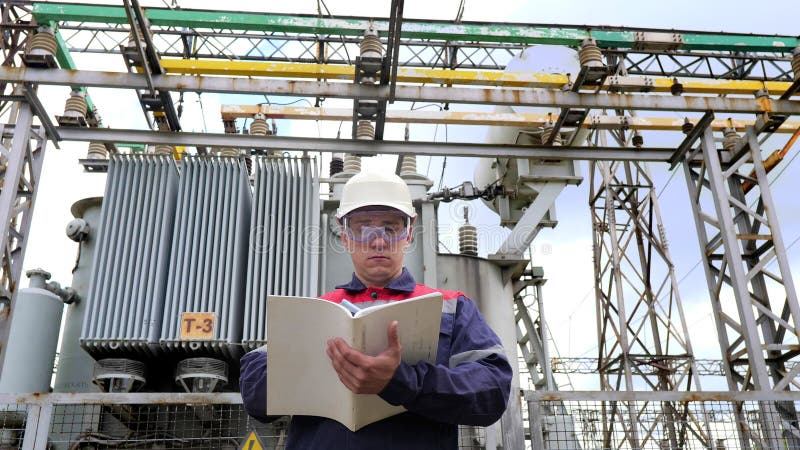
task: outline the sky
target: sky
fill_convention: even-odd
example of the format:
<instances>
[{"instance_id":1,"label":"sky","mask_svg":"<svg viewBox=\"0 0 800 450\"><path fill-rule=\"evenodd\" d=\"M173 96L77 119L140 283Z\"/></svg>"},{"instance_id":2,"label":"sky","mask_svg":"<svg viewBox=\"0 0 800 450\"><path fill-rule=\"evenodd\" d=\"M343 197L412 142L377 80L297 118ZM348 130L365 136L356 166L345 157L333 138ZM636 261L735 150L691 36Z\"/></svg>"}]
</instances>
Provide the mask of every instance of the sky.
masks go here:
<instances>
[{"instance_id":1,"label":"sky","mask_svg":"<svg viewBox=\"0 0 800 450\"><path fill-rule=\"evenodd\" d=\"M610 0L602 3L585 1L534 1L512 0L497 2L466 0L463 21L608 25L768 34L797 35L796 15L787 12L799 10L795 0L777 0L769 4L774 13L753 18L751 2L735 0L651 2ZM588 164L580 163L585 182L578 186L568 186L557 200L558 227L542 231L532 245L534 262L544 268L547 281L543 293L551 337L552 356L597 356L593 279L591 223L588 204L589 181ZM102 195L105 180L103 175L84 173L77 159L85 157L86 144L63 142L60 150L48 146L24 268L42 267L51 272L54 280L69 286L77 245L65 237L64 228L71 218L69 206L81 198ZM670 173L665 166L651 166L660 197L661 213L676 270L696 358L720 358L719 350L702 268L683 175ZM800 179L800 164L789 164L773 184L774 196L791 264L797 268L800 256L796 239L800 239L800 213L794 192ZM218 108L221 104L256 103L264 101L253 97L186 94L183 127L189 131L223 132ZM106 125L116 128L143 128L147 127L133 92L91 88L90 92ZM434 188L457 185L472 178L477 161L473 159L419 157L418 170L433 180ZM484 142L487 130L482 127L410 125L411 140L443 142ZM508 231L499 227L497 216L479 202L470 202L471 222L479 227L481 256L494 252ZM451 20L456 16L459 1L405 1L404 18ZM284 13L316 13L317 1L225 2L239 10ZM383 17L388 16L389 1L352 2L327 0L326 5L332 14ZM335 137L339 124L334 122L278 121L278 135ZM442 235L442 251L458 251L453 231L460 225L463 202L442 203L439 208L440 227L448 231ZM126 71L119 55L73 55L80 69ZM69 89L43 86L38 92L50 114L61 114ZM596 383L597 375L557 379L562 386L590 388ZM368 168L394 167L394 157L364 159L363 165ZM178 1L180 7L218 9L219 1ZM403 140L403 126L387 124L387 140ZM768 152L781 147L787 137L776 136L763 145ZM673 140L658 141L664 137L645 135L647 145L676 145ZM452 110L489 111L491 106L453 105ZM327 101L326 107L350 107L351 101ZM724 387L721 379L709 379L705 389ZM145 6L166 6L162 1L141 2ZM392 107L405 110L411 105L398 103ZM344 136L349 132L349 124L344 124Z\"/></svg>"}]
</instances>

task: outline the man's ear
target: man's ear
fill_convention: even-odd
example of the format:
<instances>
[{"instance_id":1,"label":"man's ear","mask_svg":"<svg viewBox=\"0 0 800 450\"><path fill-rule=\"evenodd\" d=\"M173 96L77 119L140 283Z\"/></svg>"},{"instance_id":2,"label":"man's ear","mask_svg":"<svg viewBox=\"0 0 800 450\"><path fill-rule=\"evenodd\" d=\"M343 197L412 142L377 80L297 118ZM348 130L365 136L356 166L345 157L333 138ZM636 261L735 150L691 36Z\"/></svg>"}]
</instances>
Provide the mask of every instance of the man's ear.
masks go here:
<instances>
[{"instance_id":1,"label":"man's ear","mask_svg":"<svg viewBox=\"0 0 800 450\"><path fill-rule=\"evenodd\" d=\"M409 231L408 235L406 239L409 244L410 244L412 239L416 217L415 215L415 217L411 217L409 223Z\"/></svg>"}]
</instances>

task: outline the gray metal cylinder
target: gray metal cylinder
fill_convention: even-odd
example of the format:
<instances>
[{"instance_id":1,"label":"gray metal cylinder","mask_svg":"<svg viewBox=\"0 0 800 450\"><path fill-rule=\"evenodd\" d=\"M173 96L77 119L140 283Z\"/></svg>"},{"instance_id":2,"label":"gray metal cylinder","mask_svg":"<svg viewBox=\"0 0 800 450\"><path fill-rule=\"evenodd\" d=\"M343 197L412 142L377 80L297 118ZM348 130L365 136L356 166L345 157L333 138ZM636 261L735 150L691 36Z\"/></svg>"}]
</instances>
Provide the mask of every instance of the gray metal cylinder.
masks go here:
<instances>
[{"instance_id":1,"label":"gray metal cylinder","mask_svg":"<svg viewBox=\"0 0 800 450\"><path fill-rule=\"evenodd\" d=\"M514 313L513 288L510 283L504 282L503 268L486 259L467 256L438 254L437 259L437 288L461 291L473 299L488 325L493 329L500 339L513 369L514 373L511 389L512 393L519 392L520 383L517 363L517 351L516 322ZM503 448L524 448L523 423L518 401L511 399L507 409L501 419Z\"/></svg>"},{"instance_id":2,"label":"gray metal cylinder","mask_svg":"<svg viewBox=\"0 0 800 450\"><path fill-rule=\"evenodd\" d=\"M99 392L98 388L92 383L94 359L80 347L79 340L84 316L86 301L82 300L68 306L65 320L59 357L59 361L54 388L54 392ZM102 197L92 197L80 200L72 205L71 210L74 217L83 219L88 225L88 232L80 242L79 258L73 272L71 287L76 290L81 299L87 299L90 284L96 241L99 232Z\"/></svg>"},{"instance_id":3,"label":"gray metal cylinder","mask_svg":"<svg viewBox=\"0 0 800 450\"><path fill-rule=\"evenodd\" d=\"M58 296L42 288L31 287L20 290L17 295L10 326L3 372L0 376L0 393L20 393L49 392L61 321L63 303Z\"/></svg>"}]
</instances>

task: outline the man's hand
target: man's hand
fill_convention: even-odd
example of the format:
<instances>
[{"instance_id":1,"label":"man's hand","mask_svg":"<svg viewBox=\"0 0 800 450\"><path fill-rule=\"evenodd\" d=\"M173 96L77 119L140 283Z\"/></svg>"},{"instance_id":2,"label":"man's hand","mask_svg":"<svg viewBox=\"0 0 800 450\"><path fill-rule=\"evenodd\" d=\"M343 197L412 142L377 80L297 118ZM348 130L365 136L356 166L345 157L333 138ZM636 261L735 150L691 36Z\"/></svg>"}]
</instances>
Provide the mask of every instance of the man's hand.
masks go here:
<instances>
[{"instance_id":1,"label":"man's hand","mask_svg":"<svg viewBox=\"0 0 800 450\"><path fill-rule=\"evenodd\" d=\"M396 320L389 325L387 332L388 340L388 346L386 350L374 357L366 355L352 348L339 337L328 341L327 353L339 378L345 386L353 392L359 394L376 394L382 391L390 381L401 361L401 348L397 328L398 324Z\"/></svg>"}]
</instances>

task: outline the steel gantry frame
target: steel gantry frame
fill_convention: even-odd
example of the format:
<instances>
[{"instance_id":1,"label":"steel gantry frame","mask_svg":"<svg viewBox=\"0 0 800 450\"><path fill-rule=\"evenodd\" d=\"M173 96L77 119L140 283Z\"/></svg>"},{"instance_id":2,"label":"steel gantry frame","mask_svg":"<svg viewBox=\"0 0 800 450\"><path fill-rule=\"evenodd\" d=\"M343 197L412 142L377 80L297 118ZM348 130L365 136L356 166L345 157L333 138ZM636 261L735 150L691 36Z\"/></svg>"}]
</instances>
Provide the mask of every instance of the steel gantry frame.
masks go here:
<instances>
[{"instance_id":1,"label":"steel gantry frame","mask_svg":"<svg viewBox=\"0 0 800 450\"><path fill-rule=\"evenodd\" d=\"M577 46L587 38L595 38L608 56L617 56L633 75L706 77L722 79L792 80L789 52L798 44L795 36L759 36L728 33L709 33L672 30L552 25L530 25L465 22L455 23L404 19L398 58L399 65L407 67L478 68L502 70L508 61L528 45L541 44ZM354 64L361 35L372 20L378 30L385 33L390 29L390 20L353 17L317 17L274 14L179 10L149 7L146 11L159 52L166 57ZM54 5L35 2L33 12L39 21L58 20L70 52L114 53L127 37L125 11L119 7L92 7L85 5Z\"/></svg>"},{"instance_id":2,"label":"steel gantry frame","mask_svg":"<svg viewBox=\"0 0 800 450\"><path fill-rule=\"evenodd\" d=\"M33 125L34 113L30 105L22 100L17 100L8 115L8 124L0 124L0 179L2 183L0 190L0 226L2 226L0 253L0 370L1 372L9 329L8 325L13 317L15 295L20 285L23 264L43 161L47 140L44 129Z\"/></svg>"},{"instance_id":3,"label":"steel gantry frame","mask_svg":"<svg viewBox=\"0 0 800 450\"><path fill-rule=\"evenodd\" d=\"M35 21L57 28L59 69L18 68L8 56L0 72L0 84L25 89L1 95L16 108L2 134L12 137L2 156L20 158L6 164L2 182L20 189L1 191L0 218L13 229L4 237L4 274L12 282L21 260L47 134L51 140L154 143L339 152L479 156L593 161L591 205L598 215L593 217L601 349L599 365L604 387L677 391L699 388L698 379L647 161L682 163L690 189L730 390L800 390L797 380L797 302L766 179L756 135L765 129L764 120L711 121L694 117L705 111L754 114L769 119L769 132L789 133L797 129L796 122L783 120L800 112L791 53L800 43L796 37L596 27L432 22L402 19L397 50L389 62L399 84L367 85L341 81L354 81L353 56L363 31L372 23L385 36L392 20L138 8L138 1L128 0L125 7L17 2L2 4L4 27L19 33L4 35L8 50L16 52L36 25L28 17L11 13L11 7L29 8ZM171 92L205 92L397 101L540 106L618 111L617 116L590 113L581 125L601 136L610 131L628 145L623 133L632 130L670 131L687 128L684 121L628 116L629 111L679 111L698 129L678 148L609 146L453 144L296 138L179 132L179 125L168 131L53 127L34 95L37 84L130 89L155 93L168 104ZM528 44L578 45L588 38L594 38L609 61L626 76L610 76L588 92L572 85L578 74L528 74L512 76L496 72ZM700 418L689 418L697 423L658 430L638 424L634 405L612 402L606 434L621 428L628 447L637 448L658 434L661 444L678 448L690 438L710 444L712 438ZM135 45L141 64L129 64L129 73L76 71L69 52L118 54L131 31L130 23L149 23L151 41ZM512 117L477 116L452 112L407 114L387 110L386 122L455 123L543 126L546 118L518 113ZM773 411L781 414L786 424L781 433L739 428L743 447L795 440L797 413L787 402L761 402L764 422ZM268 106L267 117L345 120L326 108L281 109ZM713 133L731 125L747 132L745 142L716 155ZM663 423L687 423L668 399L662 406ZM768 300L777 285L787 295L782 309ZM540 362L546 368L546 352L541 351ZM8 289L11 297L18 284L11 282ZM36 114L43 127L32 126ZM776 260L777 273L769 267Z\"/></svg>"}]
</instances>

